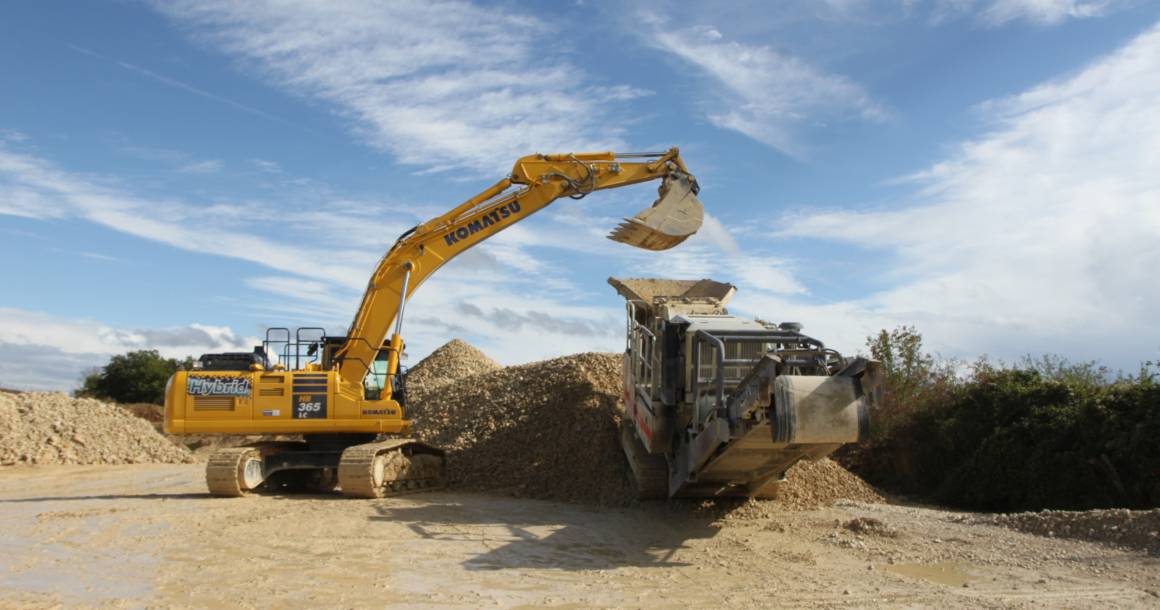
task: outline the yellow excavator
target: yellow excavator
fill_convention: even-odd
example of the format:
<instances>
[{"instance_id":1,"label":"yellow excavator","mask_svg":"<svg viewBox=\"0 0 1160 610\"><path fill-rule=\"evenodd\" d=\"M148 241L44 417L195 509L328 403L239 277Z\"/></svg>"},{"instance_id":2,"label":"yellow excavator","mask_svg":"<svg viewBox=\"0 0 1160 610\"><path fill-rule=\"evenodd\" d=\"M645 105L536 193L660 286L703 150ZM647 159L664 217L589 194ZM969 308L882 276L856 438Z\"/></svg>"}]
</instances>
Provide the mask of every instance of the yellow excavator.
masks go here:
<instances>
[{"instance_id":1,"label":"yellow excavator","mask_svg":"<svg viewBox=\"0 0 1160 610\"><path fill-rule=\"evenodd\" d=\"M373 498L444 485L447 462L442 449L409 438L412 422L406 419L405 373L399 364L405 345L401 333L405 303L424 282L447 261L565 196L578 200L594 191L660 179L659 196L653 205L615 228L609 239L656 252L674 247L698 230L704 217L697 184L675 148L663 153L531 155L520 159L509 176L451 211L405 232L380 261L367 286L362 302L345 336L327 336L322 328L268 329L264 343L251 352L202 354L191 371L179 371L167 382L164 429L169 434L303 435L300 442L266 442L218 450L210 456L205 477L211 494L234 497L263 492L332 491L338 486L346 497ZM376 442L382 433L397 437Z\"/></svg>"}]
</instances>

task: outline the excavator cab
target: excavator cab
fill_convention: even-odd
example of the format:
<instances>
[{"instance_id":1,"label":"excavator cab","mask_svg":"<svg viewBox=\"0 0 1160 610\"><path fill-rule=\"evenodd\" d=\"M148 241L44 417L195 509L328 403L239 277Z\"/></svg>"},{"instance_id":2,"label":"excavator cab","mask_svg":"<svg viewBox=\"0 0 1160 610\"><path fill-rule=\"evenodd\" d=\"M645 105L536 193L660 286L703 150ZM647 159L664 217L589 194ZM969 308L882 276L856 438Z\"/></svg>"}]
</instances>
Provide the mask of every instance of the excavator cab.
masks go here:
<instances>
[{"instance_id":1,"label":"excavator cab","mask_svg":"<svg viewBox=\"0 0 1160 610\"><path fill-rule=\"evenodd\" d=\"M366 400L379 400L383 398L383 390L387 388L389 383L390 392L389 396L401 406L406 406L405 393L405 378L406 372L405 367L399 366L399 373L392 375L389 369L390 351L388 342L379 352L371 364L370 370L364 380L364 396Z\"/></svg>"}]
</instances>

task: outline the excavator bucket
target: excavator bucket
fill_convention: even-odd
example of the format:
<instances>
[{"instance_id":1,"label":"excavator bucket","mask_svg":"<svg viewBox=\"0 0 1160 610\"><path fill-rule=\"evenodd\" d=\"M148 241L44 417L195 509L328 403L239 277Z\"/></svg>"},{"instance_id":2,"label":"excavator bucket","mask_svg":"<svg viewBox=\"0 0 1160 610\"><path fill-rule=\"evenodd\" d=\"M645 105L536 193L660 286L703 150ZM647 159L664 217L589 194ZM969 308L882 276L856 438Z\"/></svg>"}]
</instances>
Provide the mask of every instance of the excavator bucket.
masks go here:
<instances>
[{"instance_id":1,"label":"excavator bucket","mask_svg":"<svg viewBox=\"0 0 1160 610\"><path fill-rule=\"evenodd\" d=\"M628 244L639 248L656 251L667 250L683 242L701 227L703 220L703 206L696 196L688 176L676 173L666 176L658 190L660 196L652 205L632 218L627 218L607 237L611 240Z\"/></svg>"}]
</instances>

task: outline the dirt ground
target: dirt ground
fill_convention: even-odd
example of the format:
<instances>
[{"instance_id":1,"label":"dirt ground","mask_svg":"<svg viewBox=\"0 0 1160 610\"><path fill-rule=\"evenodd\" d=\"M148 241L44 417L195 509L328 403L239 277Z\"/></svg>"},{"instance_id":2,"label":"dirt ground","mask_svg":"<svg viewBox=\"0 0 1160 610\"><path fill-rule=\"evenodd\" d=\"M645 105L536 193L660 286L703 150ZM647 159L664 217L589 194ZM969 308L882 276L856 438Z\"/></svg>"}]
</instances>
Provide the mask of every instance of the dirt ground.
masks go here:
<instances>
[{"instance_id":1,"label":"dirt ground","mask_svg":"<svg viewBox=\"0 0 1160 610\"><path fill-rule=\"evenodd\" d=\"M1160 607L1160 558L1106 545L1029 535L963 519L960 513L902 506L845 502L821 510L776 514L767 519L711 521L662 504L641 508L598 509L526 499L442 492L375 500L351 500L333 496L210 498L205 489L201 464L138 464L106 466L15 466L0 471L0 608L477 608L1034 608Z\"/></svg>"}]
</instances>

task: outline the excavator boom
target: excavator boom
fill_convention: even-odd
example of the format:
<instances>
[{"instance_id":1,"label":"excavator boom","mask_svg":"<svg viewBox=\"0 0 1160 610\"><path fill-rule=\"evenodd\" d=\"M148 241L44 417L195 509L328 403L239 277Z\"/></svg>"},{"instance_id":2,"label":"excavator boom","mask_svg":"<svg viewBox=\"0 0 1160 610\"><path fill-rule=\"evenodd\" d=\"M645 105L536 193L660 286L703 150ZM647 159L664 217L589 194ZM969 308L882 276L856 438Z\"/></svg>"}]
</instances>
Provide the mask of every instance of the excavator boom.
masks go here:
<instances>
[{"instance_id":1,"label":"excavator boom","mask_svg":"<svg viewBox=\"0 0 1160 610\"><path fill-rule=\"evenodd\" d=\"M624 161L613 152L527 156L517 161L510 176L442 216L421 224L399 238L380 262L370 280L361 305L347 333L346 342L335 358L343 379L363 379L383 343L390 340L388 376L397 372L397 357L403 347L388 333L401 315L406 300L439 268L461 253L566 196L579 199L592 192L663 178L657 201L613 233L610 239L648 250L664 250L681 243L700 228L703 217L702 203L696 197L699 187L679 156L679 149L674 148L649 162Z\"/></svg>"}]
</instances>

